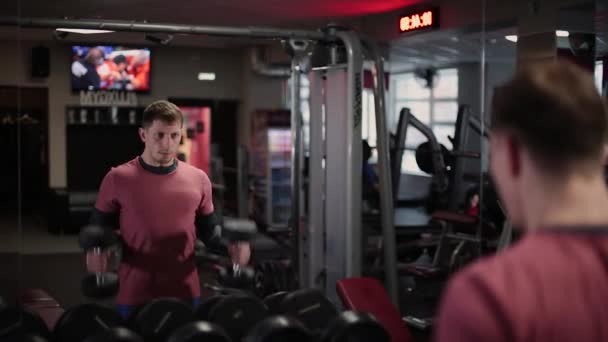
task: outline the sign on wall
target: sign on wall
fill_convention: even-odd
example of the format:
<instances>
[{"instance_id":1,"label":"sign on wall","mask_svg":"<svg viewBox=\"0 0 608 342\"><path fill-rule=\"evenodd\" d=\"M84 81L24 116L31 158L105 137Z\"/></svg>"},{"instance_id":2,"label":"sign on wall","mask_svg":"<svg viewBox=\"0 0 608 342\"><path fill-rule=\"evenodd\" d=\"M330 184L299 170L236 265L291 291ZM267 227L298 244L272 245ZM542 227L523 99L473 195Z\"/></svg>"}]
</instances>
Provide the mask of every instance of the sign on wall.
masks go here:
<instances>
[{"instance_id":1,"label":"sign on wall","mask_svg":"<svg viewBox=\"0 0 608 342\"><path fill-rule=\"evenodd\" d=\"M103 91L102 91L80 91L80 105L83 106L137 106L138 99L136 93L132 92Z\"/></svg>"},{"instance_id":2,"label":"sign on wall","mask_svg":"<svg viewBox=\"0 0 608 342\"><path fill-rule=\"evenodd\" d=\"M439 8L430 8L422 10L409 12L399 17L399 31L402 33L417 31L425 29L435 29L439 28Z\"/></svg>"}]
</instances>

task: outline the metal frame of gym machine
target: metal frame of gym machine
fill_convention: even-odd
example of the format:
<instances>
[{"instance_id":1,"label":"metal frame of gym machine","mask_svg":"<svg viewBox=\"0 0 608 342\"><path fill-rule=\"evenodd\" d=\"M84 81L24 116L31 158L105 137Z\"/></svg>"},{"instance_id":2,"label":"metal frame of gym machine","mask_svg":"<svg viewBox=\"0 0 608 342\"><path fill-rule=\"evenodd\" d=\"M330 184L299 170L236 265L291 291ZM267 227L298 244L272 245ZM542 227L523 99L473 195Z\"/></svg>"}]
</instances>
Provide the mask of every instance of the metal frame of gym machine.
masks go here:
<instances>
[{"instance_id":1,"label":"metal frame of gym machine","mask_svg":"<svg viewBox=\"0 0 608 342\"><path fill-rule=\"evenodd\" d=\"M300 286L322 289L330 299L337 301L335 286L337 280L360 276L362 272L363 235L361 229L362 176L361 125L362 109L361 105L363 61L365 54L373 63L372 72L377 131L381 206L385 259L385 278L388 292L397 307L398 300L395 236L393 221L393 208L388 146L388 129L385 111L384 68L382 58L376 46L368 39L359 39L353 32L330 29L330 36L334 38L330 50L329 65L310 69L310 143L308 195L308 215L304 215L304 186L301 178L303 158L302 123L299 87L303 64L296 53L292 67L292 171L292 192L292 217L296 217L299 238L297 258ZM339 60L337 41L341 41L346 51L346 64Z\"/></svg>"},{"instance_id":2,"label":"metal frame of gym machine","mask_svg":"<svg viewBox=\"0 0 608 342\"><path fill-rule=\"evenodd\" d=\"M479 118L471 113L469 105L459 105L455 133L453 142L457 149L449 152L456 158L449 178L446 171L446 165L441 148L431 128L420 121L410 112L409 108L402 108L398 122L395 147L397 152L391 162L393 181L393 192L397 192L399 187L401 163L409 125L421 132L427 139L431 147L433 174L433 186L435 191L445 192L451 184L452 188L449 194L447 210L456 212L461 198L461 189L455 188L454 183L462 181L465 177L465 167L464 158L482 158L482 153L467 152L467 148L472 132L489 139L489 132L483 129ZM449 232L446 225L443 230L438 247L433 259L433 267L439 267L445 259L445 240L450 239L458 240L458 245L451 250L448 264L449 268L453 267L466 242L475 243L477 255L481 255L482 223L476 225L475 235ZM509 221L505 220L498 244L497 250L502 250L510 244L512 236L512 228Z\"/></svg>"},{"instance_id":3,"label":"metal frame of gym machine","mask_svg":"<svg viewBox=\"0 0 608 342\"><path fill-rule=\"evenodd\" d=\"M458 207L462 191L455 185L463 180L465 163L463 161L465 157L480 158L480 154L470 153L466 151L472 129L481 135L480 123L479 119L472 115L468 105L459 105L454 140L455 150L450 152L455 158L452 171L449 177L446 171L446 164L440 145L431 128L419 120L406 108L401 108L397 129L395 158L392 162L394 185L394 190L397 191L399 184L398 176L400 172L402 158L407 136L407 130L410 125L424 135L429 142L432 156L433 179L432 184L434 192L445 193L451 187L448 196L447 211L458 212ZM476 224L475 235L450 232L448 224L444 224L432 265L433 267L444 266L446 240L453 239L458 241L457 247L452 250L448 249L450 253L448 268L452 268L461 250L466 242L475 243L478 256L481 255L481 224Z\"/></svg>"},{"instance_id":4,"label":"metal frame of gym machine","mask_svg":"<svg viewBox=\"0 0 608 342\"><path fill-rule=\"evenodd\" d=\"M397 287L397 275L391 180L389 167L388 136L384 100L384 75L383 62L375 44L368 39L360 39L354 32L335 28L320 31L291 30L259 27L225 27L171 24L160 24L114 20L64 19L10 17L2 16L0 20L0 25L30 28L59 28L98 29L127 32L202 35L289 40L289 46L293 55L292 66L292 105L292 228L294 232L294 261L299 270L298 279L299 287L316 287L325 291L326 295L336 300L335 282L340 279L360 276L362 267L361 214L361 103L363 58L364 50L373 62L375 108L377 127L381 206L387 289L394 303L398 306ZM333 42L329 66L312 71L311 122L310 191L310 215L306 224L303 209L303 186L302 177L303 161L302 114L300 108L300 79L308 70L306 65L311 56L310 42ZM338 43L346 48L347 64L338 65L331 63L337 61Z\"/></svg>"}]
</instances>

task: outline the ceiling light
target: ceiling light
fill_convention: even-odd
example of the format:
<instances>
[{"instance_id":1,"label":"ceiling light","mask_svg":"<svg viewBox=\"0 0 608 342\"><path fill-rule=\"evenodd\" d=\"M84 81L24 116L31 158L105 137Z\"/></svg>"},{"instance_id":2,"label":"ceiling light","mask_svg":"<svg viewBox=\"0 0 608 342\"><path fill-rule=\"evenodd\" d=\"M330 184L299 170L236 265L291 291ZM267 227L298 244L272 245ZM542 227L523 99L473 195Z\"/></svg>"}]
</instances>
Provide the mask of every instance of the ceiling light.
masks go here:
<instances>
[{"instance_id":1,"label":"ceiling light","mask_svg":"<svg viewBox=\"0 0 608 342\"><path fill-rule=\"evenodd\" d=\"M110 33L115 31L107 30L87 29L80 29L62 28L57 28L56 31L68 32L72 33L85 34L93 34Z\"/></svg>"},{"instance_id":2,"label":"ceiling light","mask_svg":"<svg viewBox=\"0 0 608 342\"><path fill-rule=\"evenodd\" d=\"M569 37L569 32L564 30L556 30L555 33L557 37ZM517 42L518 40L518 36L516 35L508 35L504 38L512 42Z\"/></svg>"},{"instance_id":3,"label":"ceiling light","mask_svg":"<svg viewBox=\"0 0 608 342\"><path fill-rule=\"evenodd\" d=\"M152 42L162 45L168 45L173 39L173 35L168 34L166 38L162 38L154 35L149 34L145 34L145 39Z\"/></svg>"},{"instance_id":4,"label":"ceiling light","mask_svg":"<svg viewBox=\"0 0 608 342\"><path fill-rule=\"evenodd\" d=\"M216 73L202 72L198 74L198 80L201 81L214 81L216 78Z\"/></svg>"}]
</instances>

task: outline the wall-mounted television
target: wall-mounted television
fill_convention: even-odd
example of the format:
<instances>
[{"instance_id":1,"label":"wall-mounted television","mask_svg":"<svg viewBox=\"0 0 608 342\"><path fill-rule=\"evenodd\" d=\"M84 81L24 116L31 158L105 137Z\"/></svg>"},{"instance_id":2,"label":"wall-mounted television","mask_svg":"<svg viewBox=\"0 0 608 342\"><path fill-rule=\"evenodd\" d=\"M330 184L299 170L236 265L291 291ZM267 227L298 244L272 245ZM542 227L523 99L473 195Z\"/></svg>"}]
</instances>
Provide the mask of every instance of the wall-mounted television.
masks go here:
<instances>
[{"instance_id":1,"label":"wall-mounted television","mask_svg":"<svg viewBox=\"0 0 608 342\"><path fill-rule=\"evenodd\" d=\"M73 91L90 90L105 90L150 92L150 74L151 54L149 48L135 48L122 46L108 45L87 46L81 45L75 45L71 47L72 52L71 67L71 86Z\"/></svg>"}]
</instances>

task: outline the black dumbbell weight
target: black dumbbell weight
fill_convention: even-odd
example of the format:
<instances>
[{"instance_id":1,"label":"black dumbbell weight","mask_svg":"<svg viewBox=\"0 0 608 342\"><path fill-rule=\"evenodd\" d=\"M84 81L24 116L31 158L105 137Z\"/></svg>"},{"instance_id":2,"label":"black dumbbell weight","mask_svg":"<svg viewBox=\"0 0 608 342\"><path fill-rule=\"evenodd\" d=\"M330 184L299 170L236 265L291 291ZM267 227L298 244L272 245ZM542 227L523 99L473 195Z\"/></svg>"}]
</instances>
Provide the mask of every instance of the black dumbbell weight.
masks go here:
<instances>
[{"instance_id":1,"label":"black dumbbell weight","mask_svg":"<svg viewBox=\"0 0 608 342\"><path fill-rule=\"evenodd\" d=\"M301 289L287 294L281 303L280 309L283 314L296 318L306 326L310 330L313 335L318 336L322 334L333 319L338 316L338 311L331 301L318 289Z\"/></svg>"},{"instance_id":2,"label":"black dumbbell weight","mask_svg":"<svg viewBox=\"0 0 608 342\"><path fill-rule=\"evenodd\" d=\"M359 312L347 311L341 313L332 321L330 325L324 333L321 342L364 342L368 341L381 342L390 342L390 336L384 328L371 314Z\"/></svg>"},{"instance_id":3,"label":"black dumbbell weight","mask_svg":"<svg viewBox=\"0 0 608 342\"><path fill-rule=\"evenodd\" d=\"M133 330L139 334L146 342L163 342L175 331L183 325L192 322L196 320L193 309L187 304L179 299L169 298L161 298L152 301L139 309L130 320L130 324Z\"/></svg>"},{"instance_id":4,"label":"black dumbbell weight","mask_svg":"<svg viewBox=\"0 0 608 342\"><path fill-rule=\"evenodd\" d=\"M233 341L240 341L251 328L269 315L266 307L261 300L252 296L244 295L229 295L221 298L213 307L210 311L208 316L208 320L224 328Z\"/></svg>"},{"instance_id":5,"label":"black dumbbell weight","mask_svg":"<svg viewBox=\"0 0 608 342\"><path fill-rule=\"evenodd\" d=\"M195 342L199 341L210 342L231 342L230 338L224 329L218 325L209 322L197 321L185 325L176 330L168 339L167 342Z\"/></svg>"},{"instance_id":6,"label":"black dumbbell weight","mask_svg":"<svg viewBox=\"0 0 608 342\"><path fill-rule=\"evenodd\" d=\"M4 308L0 308L0 341L7 342L21 342L28 339L34 339L36 338L44 340L50 336L49 331L45 323L40 317L21 307L17 307L9 306L5 304Z\"/></svg>"},{"instance_id":7,"label":"black dumbbell weight","mask_svg":"<svg viewBox=\"0 0 608 342\"><path fill-rule=\"evenodd\" d=\"M56 324L53 332L54 336L54 341L69 342L81 342L88 338L104 332L109 329L115 328L124 324L123 320L115 309L97 304L90 303L73 307L65 311Z\"/></svg>"},{"instance_id":8,"label":"black dumbbell weight","mask_svg":"<svg viewBox=\"0 0 608 342\"><path fill-rule=\"evenodd\" d=\"M243 341L246 342L281 342L285 341L294 342L309 342L313 341L313 336L307 328L300 322L294 318L286 316L271 316L257 324L246 336Z\"/></svg>"},{"instance_id":9,"label":"black dumbbell weight","mask_svg":"<svg viewBox=\"0 0 608 342\"><path fill-rule=\"evenodd\" d=\"M249 267L243 267L234 263L227 257L213 254L208 252L207 248L201 242L197 242L195 246L195 252L198 263L212 264L218 272L218 283L223 287L228 288L239 289L248 292L253 291L255 275L255 271ZM238 219L226 219L221 230L221 240L224 245L241 242L247 242L251 241L257 232L257 227L253 221Z\"/></svg>"},{"instance_id":10,"label":"black dumbbell weight","mask_svg":"<svg viewBox=\"0 0 608 342\"><path fill-rule=\"evenodd\" d=\"M123 327L115 327L104 331L92 337L86 339L84 342L143 342L143 339L135 333L128 329Z\"/></svg>"},{"instance_id":11,"label":"black dumbbell weight","mask_svg":"<svg viewBox=\"0 0 608 342\"><path fill-rule=\"evenodd\" d=\"M265 297L263 301L266 306L271 314L279 314L282 312L281 311L280 307L283 300L288 293L289 292L283 291L279 292L277 292L272 294Z\"/></svg>"},{"instance_id":12,"label":"black dumbbell weight","mask_svg":"<svg viewBox=\"0 0 608 342\"><path fill-rule=\"evenodd\" d=\"M207 321L209 321L209 315L212 309L224 296L222 295L216 295L206 299L196 308L195 315L196 316L198 320Z\"/></svg>"}]
</instances>

